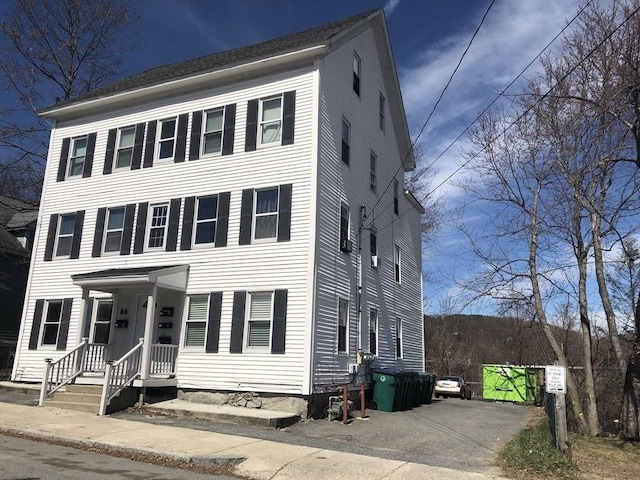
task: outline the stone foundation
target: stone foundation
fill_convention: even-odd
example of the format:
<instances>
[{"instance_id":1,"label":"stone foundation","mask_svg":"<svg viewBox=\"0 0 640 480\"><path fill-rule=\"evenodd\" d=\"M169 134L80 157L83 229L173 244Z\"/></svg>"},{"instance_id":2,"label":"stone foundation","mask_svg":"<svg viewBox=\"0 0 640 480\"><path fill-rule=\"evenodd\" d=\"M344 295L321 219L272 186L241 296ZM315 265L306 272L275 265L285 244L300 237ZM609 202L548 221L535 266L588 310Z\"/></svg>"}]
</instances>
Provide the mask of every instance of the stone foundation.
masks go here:
<instances>
[{"instance_id":1,"label":"stone foundation","mask_svg":"<svg viewBox=\"0 0 640 480\"><path fill-rule=\"evenodd\" d=\"M183 400L197 403L213 405L226 405L245 408L262 408L266 410L278 411L298 414L303 418L307 418L309 405L307 400L299 397L277 396L262 396L253 392L214 392L200 391L178 390L177 394L177 398Z\"/></svg>"}]
</instances>

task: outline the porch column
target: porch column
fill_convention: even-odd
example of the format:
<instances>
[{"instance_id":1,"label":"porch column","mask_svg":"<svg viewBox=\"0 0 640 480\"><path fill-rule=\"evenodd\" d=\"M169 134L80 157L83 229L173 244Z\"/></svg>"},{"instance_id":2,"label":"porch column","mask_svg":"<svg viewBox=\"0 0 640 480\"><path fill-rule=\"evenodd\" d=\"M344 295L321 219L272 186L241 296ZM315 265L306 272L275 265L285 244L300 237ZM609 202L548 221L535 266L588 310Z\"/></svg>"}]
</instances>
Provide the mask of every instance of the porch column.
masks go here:
<instances>
[{"instance_id":1,"label":"porch column","mask_svg":"<svg viewBox=\"0 0 640 480\"><path fill-rule=\"evenodd\" d=\"M149 375L151 355L151 349L153 329L153 323L155 315L155 309L157 293L157 286L154 284L151 288L147 300L147 307L145 323L144 340L142 351L141 379L144 380L148 379Z\"/></svg>"},{"instance_id":2,"label":"porch column","mask_svg":"<svg viewBox=\"0 0 640 480\"><path fill-rule=\"evenodd\" d=\"M82 287L82 295L80 313L80 318L78 324L78 329L77 340L76 345L80 344L85 336L87 337L89 336L87 332L86 336L85 334L88 329L86 324L87 322L87 315L89 295L89 289L86 287ZM88 327L90 328L90 324Z\"/></svg>"}]
</instances>

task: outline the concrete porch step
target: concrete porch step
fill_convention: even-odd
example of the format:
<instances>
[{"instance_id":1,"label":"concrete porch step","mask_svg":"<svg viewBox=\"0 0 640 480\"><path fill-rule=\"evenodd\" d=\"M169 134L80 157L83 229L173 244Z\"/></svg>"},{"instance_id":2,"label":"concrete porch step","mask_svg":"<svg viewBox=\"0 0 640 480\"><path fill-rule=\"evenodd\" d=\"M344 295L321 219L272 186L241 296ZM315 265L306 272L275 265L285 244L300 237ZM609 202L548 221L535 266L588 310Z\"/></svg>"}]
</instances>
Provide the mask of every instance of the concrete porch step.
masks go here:
<instances>
[{"instance_id":1,"label":"concrete porch step","mask_svg":"<svg viewBox=\"0 0 640 480\"><path fill-rule=\"evenodd\" d=\"M51 400L47 399L45 402L45 406L53 407L70 410L80 411L89 413L98 414L99 404L91 403L78 403L60 400Z\"/></svg>"},{"instance_id":2,"label":"concrete porch step","mask_svg":"<svg viewBox=\"0 0 640 480\"><path fill-rule=\"evenodd\" d=\"M93 393L66 391L56 391L50 398L46 400L47 402L52 401L66 402L74 404L79 403L94 404L97 406L99 406L101 399L101 393Z\"/></svg>"},{"instance_id":3,"label":"concrete porch step","mask_svg":"<svg viewBox=\"0 0 640 480\"><path fill-rule=\"evenodd\" d=\"M100 396L102 392L103 386L101 385L91 385L85 384L87 385L77 384L70 384L65 386L65 392L76 393L91 394Z\"/></svg>"}]
</instances>

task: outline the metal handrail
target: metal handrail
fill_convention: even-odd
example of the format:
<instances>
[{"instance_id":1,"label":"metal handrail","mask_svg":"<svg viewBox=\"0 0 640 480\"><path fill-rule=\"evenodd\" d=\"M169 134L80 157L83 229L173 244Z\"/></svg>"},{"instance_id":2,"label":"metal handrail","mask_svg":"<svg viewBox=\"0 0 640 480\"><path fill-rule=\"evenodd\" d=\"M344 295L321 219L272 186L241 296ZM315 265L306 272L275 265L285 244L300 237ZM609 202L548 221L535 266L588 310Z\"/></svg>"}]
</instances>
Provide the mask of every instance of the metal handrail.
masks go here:
<instances>
[{"instance_id":1,"label":"metal handrail","mask_svg":"<svg viewBox=\"0 0 640 480\"><path fill-rule=\"evenodd\" d=\"M41 387L39 402L39 406L43 405L46 398L50 396L62 387L70 383L82 373L83 369L83 358L88 345L88 338L83 338L80 344L71 351L56 361L50 358L45 358L45 370Z\"/></svg>"},{"instance_id":2,"label":"metal handrail","mask_svg":"<svg viewBox=\"0 0 640 480\"><path fill-rule=\"evenodd\" d=\"M105 379L101 399L99 415L105 415L109 402L141 374L141 356L143 344L143 339L140 339L139 343L135 346L125 355L115 362L111 361L106 361Z\"/></svg>"}]
</instances>

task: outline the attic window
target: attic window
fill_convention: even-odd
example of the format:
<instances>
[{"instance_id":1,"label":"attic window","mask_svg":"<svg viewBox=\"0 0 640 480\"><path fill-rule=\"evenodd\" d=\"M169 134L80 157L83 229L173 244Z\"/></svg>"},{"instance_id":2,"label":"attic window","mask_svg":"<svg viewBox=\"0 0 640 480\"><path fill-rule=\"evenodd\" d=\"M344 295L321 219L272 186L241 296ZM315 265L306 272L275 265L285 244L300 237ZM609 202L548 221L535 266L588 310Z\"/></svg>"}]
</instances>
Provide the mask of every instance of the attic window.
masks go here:
<instances>
[{"instance_id":1,"label":"attic window","mask_svg":"<svg viewBox=\"0 0 640 480\"><path fill-rule=\"evenodd\" d=\"M354 51L353 62L353 89L356 94L360 97L360 89L361 67L361 61L358 55Z\"/></svg>"}]
</instances>

